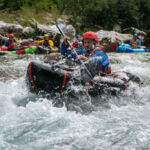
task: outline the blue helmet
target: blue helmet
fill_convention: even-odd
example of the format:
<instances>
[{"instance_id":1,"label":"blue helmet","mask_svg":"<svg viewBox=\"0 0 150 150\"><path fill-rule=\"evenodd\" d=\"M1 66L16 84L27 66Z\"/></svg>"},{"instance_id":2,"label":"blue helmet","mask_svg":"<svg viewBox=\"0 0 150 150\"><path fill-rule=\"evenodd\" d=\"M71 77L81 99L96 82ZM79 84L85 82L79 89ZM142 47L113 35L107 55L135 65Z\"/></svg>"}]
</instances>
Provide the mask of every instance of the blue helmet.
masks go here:
<instances>
[{"instance_id":1,"label":"blue helmet","mask_svg":"<svg viewBox=\"0 0 150 150\"><path fill-rule=\"evenodd\" d=\"M76 38L80 38L82 36L80 35L76 35Z\"/></svg>"},{"instance_id":2,"label":"blue helmet","mask_svg":"<svg viewBox=\"0 0 150 150\"><path fill-rule=\"evenodd\" d=\"M139 36L135 33L132 35L135 37Z\"/></svg>"}]
</instances>

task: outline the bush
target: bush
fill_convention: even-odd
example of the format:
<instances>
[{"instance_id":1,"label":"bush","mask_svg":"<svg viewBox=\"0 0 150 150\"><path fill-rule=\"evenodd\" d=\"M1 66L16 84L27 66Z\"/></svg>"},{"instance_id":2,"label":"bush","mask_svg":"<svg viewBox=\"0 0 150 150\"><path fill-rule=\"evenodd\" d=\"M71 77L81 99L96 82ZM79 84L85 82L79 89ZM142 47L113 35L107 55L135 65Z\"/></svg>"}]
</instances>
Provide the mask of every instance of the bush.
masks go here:
<instances>
[{"instance_id":1,"label":"bush","mask_svg":"<svg viewBox=\"0 0 150 150\"><path fill-rule=\"evenodd\" d=\"M78 28L79 31L89 27L94 28L96 24L97 25L102 26L106 29L112 29L113 25L116 24L122 25L120 26L124 28L131 26L137 27L138 28L147 30L149 28L150 24L150 1L144 0L90 0L6 0L1 0L0 3L0 9L9 9L10 11L14 10L18 10L24 8L28 8L32 9L36 12L46 11L50 11L54 13L54 17L58 17L58 14L62 14L71 15L72 17L71 22L74 26ZM78 26L78 22L80 22L81 26Z\"/></svg>"}]
</instances>

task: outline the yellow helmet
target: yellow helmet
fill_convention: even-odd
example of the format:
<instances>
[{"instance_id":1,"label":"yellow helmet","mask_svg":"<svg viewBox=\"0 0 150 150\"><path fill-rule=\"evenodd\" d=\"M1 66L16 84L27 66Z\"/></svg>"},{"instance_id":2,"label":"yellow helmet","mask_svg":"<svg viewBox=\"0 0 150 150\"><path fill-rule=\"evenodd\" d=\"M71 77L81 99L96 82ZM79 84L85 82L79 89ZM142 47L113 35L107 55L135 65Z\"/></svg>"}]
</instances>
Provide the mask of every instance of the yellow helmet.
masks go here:
<instances>
[{"instance_id":1,"label":"yellow helmet","mask_svg":"<svg viewBox=\"0 0 150 150\"><path fill-rule=\"evenodd\" d=\"M44 34L44 37L49 37L49 35L48 34Z\"/></svg>"}]
</instances>

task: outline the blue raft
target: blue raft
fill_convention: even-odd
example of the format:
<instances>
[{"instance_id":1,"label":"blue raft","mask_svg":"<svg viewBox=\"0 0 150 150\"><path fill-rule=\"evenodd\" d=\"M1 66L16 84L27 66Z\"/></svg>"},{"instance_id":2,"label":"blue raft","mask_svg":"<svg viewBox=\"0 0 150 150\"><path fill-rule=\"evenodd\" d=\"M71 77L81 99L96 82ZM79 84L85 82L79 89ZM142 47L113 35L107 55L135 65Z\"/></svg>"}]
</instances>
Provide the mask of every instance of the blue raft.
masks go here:
<instances>
[{"instance_id":1,"label":"blue raft","mask_svg":"<svg viewBox=\"0 0 150 150\"><path fill-rule=\"evenodd\" d=\"M150 52L150 49L146 49L142 48L138 49L134 49L128 44L122 43L124 44L119 44L121 45L117 47L116 52L130 53L137 53L146 52Z\"/></svg>"}]
</instances>

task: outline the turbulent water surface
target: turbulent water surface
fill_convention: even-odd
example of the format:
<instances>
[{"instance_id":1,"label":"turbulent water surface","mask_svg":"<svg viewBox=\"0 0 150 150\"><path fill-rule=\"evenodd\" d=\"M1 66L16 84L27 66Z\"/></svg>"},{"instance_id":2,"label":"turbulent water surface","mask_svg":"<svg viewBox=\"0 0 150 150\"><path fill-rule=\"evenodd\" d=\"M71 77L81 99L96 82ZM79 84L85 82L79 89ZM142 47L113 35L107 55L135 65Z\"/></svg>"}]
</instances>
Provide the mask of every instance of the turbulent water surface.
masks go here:
<instances>
[{"instance_id":1,"label":"turbulent water surface","mask_svg":"<svg viewBox=\"0 0 150 150\"><path fill-rule=\"evenodd\" d=\"M42 96L44 95L30 93L25 83L25 76L27 67L30 61L34 60L39 61L43 59L43 56L34 55L18 56L0 56L0 150L107 150L146 150L150 149L150 72L150 54L148 53L131 54L109 53L110 60L112 65L112 69L114 72L123 71L129 72L139 77L141 81L140 85L136 83L130 83L129 88L120 95L116 96L103 95L92 98L87 93L77 92L81 87L77 87L74 98L68 97L66 95L62 97L58 94L54 96ZM68 99L69 103L67 109L63 104L62 99Z\"/></svg>"}]
</instances>

